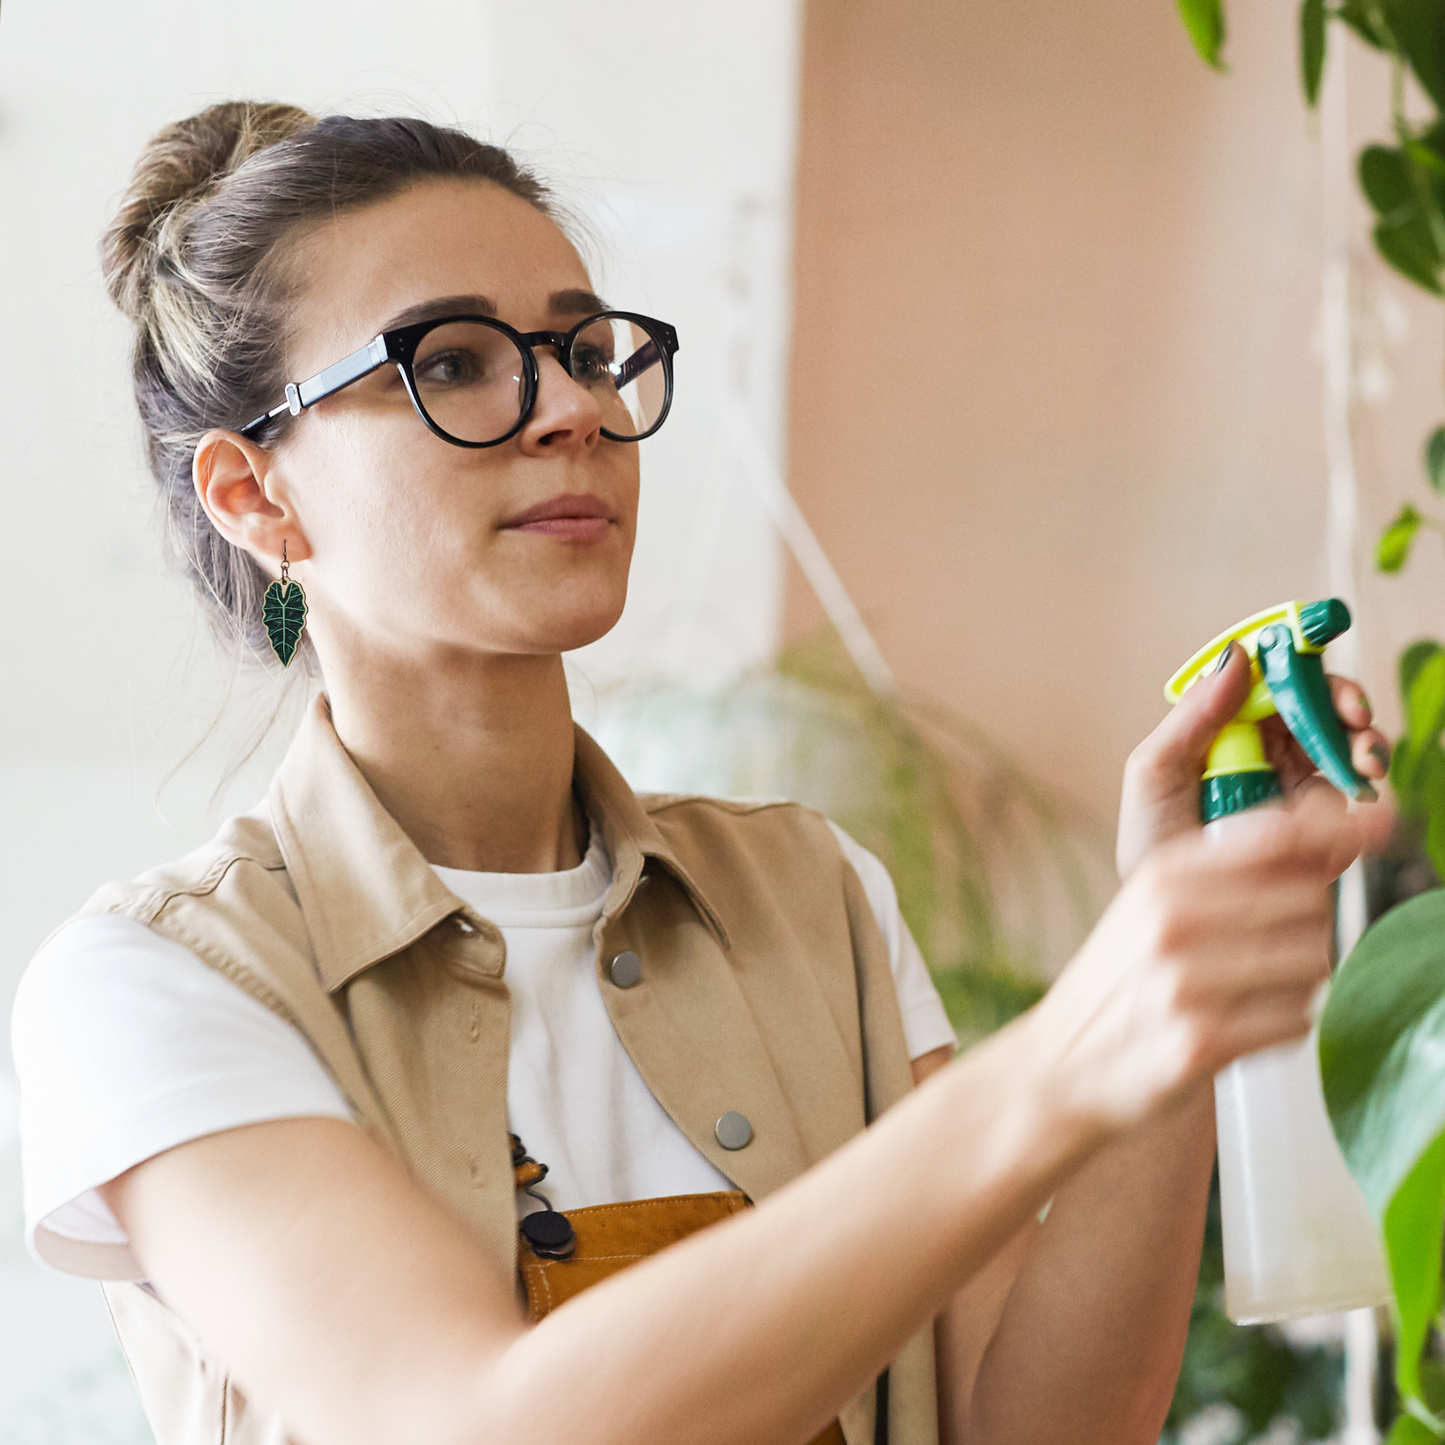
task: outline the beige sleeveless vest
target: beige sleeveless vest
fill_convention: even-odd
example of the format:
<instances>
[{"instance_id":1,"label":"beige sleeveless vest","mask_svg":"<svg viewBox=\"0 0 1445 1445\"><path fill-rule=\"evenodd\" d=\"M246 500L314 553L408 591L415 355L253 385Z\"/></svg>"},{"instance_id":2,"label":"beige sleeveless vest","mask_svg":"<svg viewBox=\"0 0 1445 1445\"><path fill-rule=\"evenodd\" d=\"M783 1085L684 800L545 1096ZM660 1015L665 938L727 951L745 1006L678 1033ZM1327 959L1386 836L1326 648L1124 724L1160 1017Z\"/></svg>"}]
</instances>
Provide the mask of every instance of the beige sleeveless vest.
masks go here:
<instances>
[{"instance_id":1,"label":"beige sleeveless vest","mask_svg":"<svg viewBox=\"0 0 1445 1445\"><path fill-rule=\"evenodd\" d=\"M616 1032L656 1098L699 1151L753 1200L761 1200L855 1135L875 1117L911 1088L910 1066L884 942L860 883L821 816L792 804L736 804L688 797L636 797L592 739L576 731L575 784L613 859L613 881L595 932L598 982ZM231 820L213 841L177 863L100 891L83 911L124 913L184 946L299 1029L337 1083L361 1126L393 1153L414 1180L465 1222L480 1248L513 1270L518 1239L506 1109L509 1008L502 934L451 894L372 793L335 734L323 699L309 716L257 812ZM249 1402L225 1368L147 1286L110 1282L105 1295L159 1445L286 1445L285 1428ZM922 1331L890 1366L890 1445L937 1445L932 1330ZM873 1445L875 1394L871 1386L840 1413L848 1445ZM752 1123L752 1139L738 1151L723 1150L713 1132L717 1119L736 1110ZM642 980L628 989L612 983L609 962L626 949L641 957Z\"/></svg>"}]
</instances>

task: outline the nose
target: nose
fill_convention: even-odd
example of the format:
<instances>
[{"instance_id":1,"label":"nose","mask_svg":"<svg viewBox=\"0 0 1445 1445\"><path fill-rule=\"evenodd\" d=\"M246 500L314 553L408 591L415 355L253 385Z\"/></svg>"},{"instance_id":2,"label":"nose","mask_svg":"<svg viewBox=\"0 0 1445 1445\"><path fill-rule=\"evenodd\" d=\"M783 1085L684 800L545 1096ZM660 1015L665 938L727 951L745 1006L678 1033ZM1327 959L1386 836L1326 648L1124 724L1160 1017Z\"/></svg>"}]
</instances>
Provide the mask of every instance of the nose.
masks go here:
<instances>
[{"instance_id":1,"label":"nose","mask_svg":"<svg viewBox=\"0 0 1445 1445\"><path fill-rule=\"evenodd\" d=\"M598 400L565 370L552 348L538 348L535 352L538 369L538 387L534 406L519 435L519 445L524 453L549 454L570 450L589 452L600 442L602 413Z\"/></svg>"}]
</instances>

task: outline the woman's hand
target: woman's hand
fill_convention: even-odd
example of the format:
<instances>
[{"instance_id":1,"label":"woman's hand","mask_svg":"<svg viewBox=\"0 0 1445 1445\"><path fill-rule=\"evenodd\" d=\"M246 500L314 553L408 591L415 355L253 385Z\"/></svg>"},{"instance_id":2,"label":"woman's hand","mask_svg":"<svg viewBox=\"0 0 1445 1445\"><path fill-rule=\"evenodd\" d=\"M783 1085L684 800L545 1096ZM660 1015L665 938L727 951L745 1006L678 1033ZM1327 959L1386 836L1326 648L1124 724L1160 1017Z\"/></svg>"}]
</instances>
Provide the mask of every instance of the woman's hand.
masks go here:
<instances>
[{"instance_id":1,"label":"woman's hand","mask_svg":"<svg viewBox=\"0 0 1445 1445\"><path fill-rule=\"evenodd\" d=\"M1127 877L1149 850L1169 839L1199 830L1198 803L1200 781L1206 758L1220 730L1238 712L1248 694L1250 669L1244 648L1231 643L1222 668L1193 684L1161 724L1132 752L1125 769L1116 856L1120 877ZM1384 735L1370 725L1372 713L1364 691L1353 681L1331 676L1330 682L1336 710L1350 738L1352 764L1364 777L1382 780L1388 771L1389 747ZM1261 723L1267 754L1289 798L1315 776L1315 768L1278 716Z\"/></svg>"},{"instance_id":2,"label":"woman's hand","mask_svg":"<svg viewBox=\"0 0 1445 1445\"><path fill-rule=\"evenodd\" d=\"M1382 813L1352 814L1335 789L1302 789L1291 803L1225 818L1206 832L1195 825L1158 847L1134 870L1090 937L1031 1016L1036 1042L1056 1064L1069 1109L1080 1109L1089 1126L1107 1133L1123 1129L1177 1101L1238 1056L1303 1035L1309 1026L1312 995L1329 973L1332 915L1328 886L1389 821ZM1213 688L1223 710L1235 705L1227 686Z\"/></svg>"}]
</instances>

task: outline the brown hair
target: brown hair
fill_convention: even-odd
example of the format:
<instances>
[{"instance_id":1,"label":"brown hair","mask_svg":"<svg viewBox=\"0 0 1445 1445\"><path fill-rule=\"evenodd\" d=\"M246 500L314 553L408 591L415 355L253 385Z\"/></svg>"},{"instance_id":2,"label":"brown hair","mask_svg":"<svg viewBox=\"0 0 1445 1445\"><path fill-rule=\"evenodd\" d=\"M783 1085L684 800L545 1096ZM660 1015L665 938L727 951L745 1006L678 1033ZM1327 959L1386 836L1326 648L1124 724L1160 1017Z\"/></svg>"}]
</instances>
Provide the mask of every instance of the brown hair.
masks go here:
<instances>
[{"instance_id":1,"label":"brown hair","mask_svg":"<svg viewBox=\"0 0 1445 1445\"><path fill-rule=\"evenodd\" d=\"M137 328L132 374L151 470L162 492L172 550L210 609L220 631L242 641L254 655L270 657L260 613L267 577L251 557L216 533L193 490L192 465L197 442L211 427L238 428L275 404L289 378L284 373L288 302L296 291L285 264L285 243L308 221L383 200L421 179L476 179L499 185L555 219L549 190L506 151L458 131L411 118L315 117L293 106L242 101L219 104L159 132L145 146L118 211L101 241L102 265L111 297ZM291 419L284 414L257 437L263 443L275 442Z\"/></svg>"}]
</instances>

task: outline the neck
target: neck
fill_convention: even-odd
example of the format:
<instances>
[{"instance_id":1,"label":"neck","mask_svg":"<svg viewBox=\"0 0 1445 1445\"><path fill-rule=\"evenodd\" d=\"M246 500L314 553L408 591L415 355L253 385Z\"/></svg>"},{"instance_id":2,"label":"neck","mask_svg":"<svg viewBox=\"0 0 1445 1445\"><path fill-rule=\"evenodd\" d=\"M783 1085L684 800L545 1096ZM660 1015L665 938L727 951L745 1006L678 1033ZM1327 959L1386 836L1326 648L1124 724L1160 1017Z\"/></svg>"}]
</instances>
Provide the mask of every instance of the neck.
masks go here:
<instances>
[{"instance_id":1,"label":"neck","mask_svg":"<svg viewBox=\"0 0 1445 1445\"><path fill-rule=\"evenodd\" d=\"M551 872L579 866L583 825L571 792L575 743L561 656L518 657L453 653L414 660L368 656L362 666L327 669L327 690L337 734L381 803L433 865L492 872Z\"/></svg>"}]
</instances>

